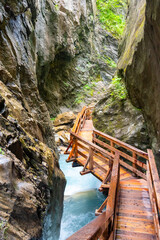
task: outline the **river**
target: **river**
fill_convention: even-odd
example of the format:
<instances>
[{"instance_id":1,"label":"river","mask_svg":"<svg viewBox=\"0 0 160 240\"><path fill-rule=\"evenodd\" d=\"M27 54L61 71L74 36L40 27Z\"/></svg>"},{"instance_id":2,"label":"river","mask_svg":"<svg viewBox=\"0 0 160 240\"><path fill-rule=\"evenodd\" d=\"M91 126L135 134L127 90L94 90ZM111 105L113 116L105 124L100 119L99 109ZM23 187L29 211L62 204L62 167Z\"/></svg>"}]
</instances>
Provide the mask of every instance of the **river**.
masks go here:
<instances>
[{"instance_id":1,"label":"river","mask_svg":"<svg viewBox=\"0 0 160 240\"><path fill-rule=\"evenodd\" d=\"M64 240L72 234L88 223L95 218L95 209L99 208L105 198L103 194L98 191L98 189L101 183L98 179L91 174L89 174L82 176L80 175L81 167L72 168L72 163L66 163L67 155L61 155L60 162L60 166L66 177L67 183L64 195L64 208L61 226L60 236L60 240Z\"/></svg>"},{"instance_id":2,"label":"river","mask_svg":"<svg viewBox=\"0 0 160 240\"><path fill-rule=\"evenodd\" d=\"M61 223L60 236L59 240L65 240L71 235L78 230L95 218L95 210L100 207L100 206L105 199L104 195L100 191L99 193L98 189L101 183L98 179L91 174L89 174L82 176L80 175L81 167L72 168L72 163L66 163L67 155L61 155L59 160L60 166L65 175L67 182L64 195L64 208L63 215ZM58 240L55 234L55 228L53 229L54 224L50 222L53 221L52 217L48 214L45 219L44 224L43 235L42 240Z\"/></svg>"}]
</instances>

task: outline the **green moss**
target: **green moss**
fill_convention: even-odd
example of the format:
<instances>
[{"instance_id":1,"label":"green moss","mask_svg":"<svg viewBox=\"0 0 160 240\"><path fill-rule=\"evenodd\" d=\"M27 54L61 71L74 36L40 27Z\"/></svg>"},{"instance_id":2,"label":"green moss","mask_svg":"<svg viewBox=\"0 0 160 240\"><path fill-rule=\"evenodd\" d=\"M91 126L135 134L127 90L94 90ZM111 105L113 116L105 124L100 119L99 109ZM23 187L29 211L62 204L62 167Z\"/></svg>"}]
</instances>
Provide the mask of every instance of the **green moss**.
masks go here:
<instances>
[{"instance_id":1,"label":"green moss","mask_svg":"<svg viewBox=\"0 0 160 240\"><path fill-rule=\"evenodd\" d=\"M106 62L108 66L109 64L109 67L114 68L118 67L117 66L117 65L114 60L113 60L109 57L107 57Z\"/></svg>"},{"instance_id":2,"label":"green moss","mask_svg":"<svg viewBox=\"0 0 160 240\"><path fill-rule=\"evenodd\" d=\"M54 118L50 118L51 121L54 121L56 117L52 117Z\"/></svg>"},{"instance_id":3,"label":"green moss","mask_svg":"<svg viewBox=\"0 0 160 240\"><path fill-rule=\"evenodd\" d=\"M116 38L120 38L124 30L125 26L125 18L121 12L122 12L122 9L127 8L127 0L111 0L105 1L107 0L97 0L97 7L99 11L99 17L100 21L105 29L113 34Z\"/></svg>"}]
</instances>

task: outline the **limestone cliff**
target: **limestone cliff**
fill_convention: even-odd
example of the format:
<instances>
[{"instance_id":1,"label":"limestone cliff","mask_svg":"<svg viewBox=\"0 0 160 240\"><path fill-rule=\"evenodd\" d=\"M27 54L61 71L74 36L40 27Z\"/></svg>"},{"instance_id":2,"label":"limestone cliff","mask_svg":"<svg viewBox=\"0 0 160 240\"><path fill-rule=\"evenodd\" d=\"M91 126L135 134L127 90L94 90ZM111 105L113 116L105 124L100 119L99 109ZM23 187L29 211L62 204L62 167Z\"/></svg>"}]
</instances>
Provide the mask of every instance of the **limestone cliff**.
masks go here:
<instances>
[{"instance_id":1,"label":"limestone cliff","mask_svg":"<svg viewBox=\"0 0 160 240\"><path fill-rule=\"evenodd\" d=\"M37 11L37 20L35 24L37 40L37 73L39 90L41 96L46 103L51 114L55 116L60 110L70 109L84 102L87 104L101 98L105 91L105 84L111 80L111 76L115 70L106 63L106 58L108 57L116 62L117 60L117 52L118 48L117 41L108 33L100 27L96 17L96 1L76 0L70 1L64 0L66 1L43 1L43 11L38 10L42 6L38 4Z\"/></svg>"},{"instance_id":2,"label":"limestone cliff","mask_svg":"<svg viewBox=\"0 0 160 240\"><path fill-rule=\"evenodd\" d=\"M160 72L160 60L159 62L160 54L159 50L160 30L160 18L159 14L160 10L160 2L157 0L153 1L139 0L130 0L130 5L127 28L120 47L120 58L118 66L125 81L130 98L135 106L142 109L143 114L148 128L149 135L151 139L152 146L156 153L158 153L160 148L160 96L159 92L160 84L159 78Z\"/></svg>"},{"instance_id":3,"label":"limestone cliff","mask_svg":"<svg viewBox=\"0 0 160 240\"><path fill-rule=\"evenodd\" d=\"M57 149L56 149L53 131L49 113L46 105L40 97L37 78L38 40L36 40L44 37L44 32L36 33L36 23L38 14L43 14L43 4L53 5L53 1L32 1L2 0L0 3L0 210L0 239L28 239L40 237L42 232L42 222L48 205L48 211L52 211L55 227L55 237L57 240L59 233L59 228L63 206L63 195L65 183L65 179L63 174L59 169ZM48 41L53 40L48 37Z\"/></svg>"}]
</instances>

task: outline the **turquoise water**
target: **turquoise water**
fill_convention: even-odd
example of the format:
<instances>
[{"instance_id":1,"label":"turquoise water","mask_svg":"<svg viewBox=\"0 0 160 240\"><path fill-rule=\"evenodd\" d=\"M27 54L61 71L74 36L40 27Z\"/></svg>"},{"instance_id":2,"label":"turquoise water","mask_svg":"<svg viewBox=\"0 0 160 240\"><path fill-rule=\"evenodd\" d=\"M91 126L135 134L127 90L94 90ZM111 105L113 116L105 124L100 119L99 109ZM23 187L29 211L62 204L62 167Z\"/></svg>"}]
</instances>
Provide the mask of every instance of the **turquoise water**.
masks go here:
<instances>
[{"instance_id":1,"label":"turquoise water","mask_svg":"<svg viewBox=\"0 0 160 240\"><path fill-rule=\"evenodd\" d=\"M91 174L86 174L88 175L81 176L79 172L83 169L80 167L72 168L72 163L66 163L67 155L61 155L60 160L60 164L61 168L65 175L67 180L67 183L64 196L64 210L61 225L60 240L64 240L85 225L95 218L95 209L99 208L105 198L104 195L97 190L101 183L98 179Z\"/></svg>"}]
</instances>

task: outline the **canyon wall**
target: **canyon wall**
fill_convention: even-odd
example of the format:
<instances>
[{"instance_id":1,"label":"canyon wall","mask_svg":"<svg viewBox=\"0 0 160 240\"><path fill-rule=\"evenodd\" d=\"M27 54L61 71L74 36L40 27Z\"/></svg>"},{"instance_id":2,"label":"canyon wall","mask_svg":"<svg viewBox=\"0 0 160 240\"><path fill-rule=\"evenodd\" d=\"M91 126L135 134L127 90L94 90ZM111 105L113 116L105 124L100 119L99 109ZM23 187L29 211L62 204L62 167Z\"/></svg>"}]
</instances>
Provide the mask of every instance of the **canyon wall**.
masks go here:
<instances>
[{"instance_id":1,"label":"canyon wall","mask_svg":"<svg viewBox=\"0 0 160 240\"><path fill-rule=\"evenodd\" d=\"M159 78L160 72L160 54L159 50L160 30L160 18L159 14L160 8L160 2L157 0L153 1L145 0L131 0L130 3L128 22L124 36L120 46L120 57L118 66L122 76L124 78L129 95L132 102L136 107L141 109L146 122L147 123L148 131L151 141L152 147L156 154L159 155L160 143L160 96L159 92L160 84ZM157 159L157 163L160 161Z\"/></svg>"}]
</instances>

